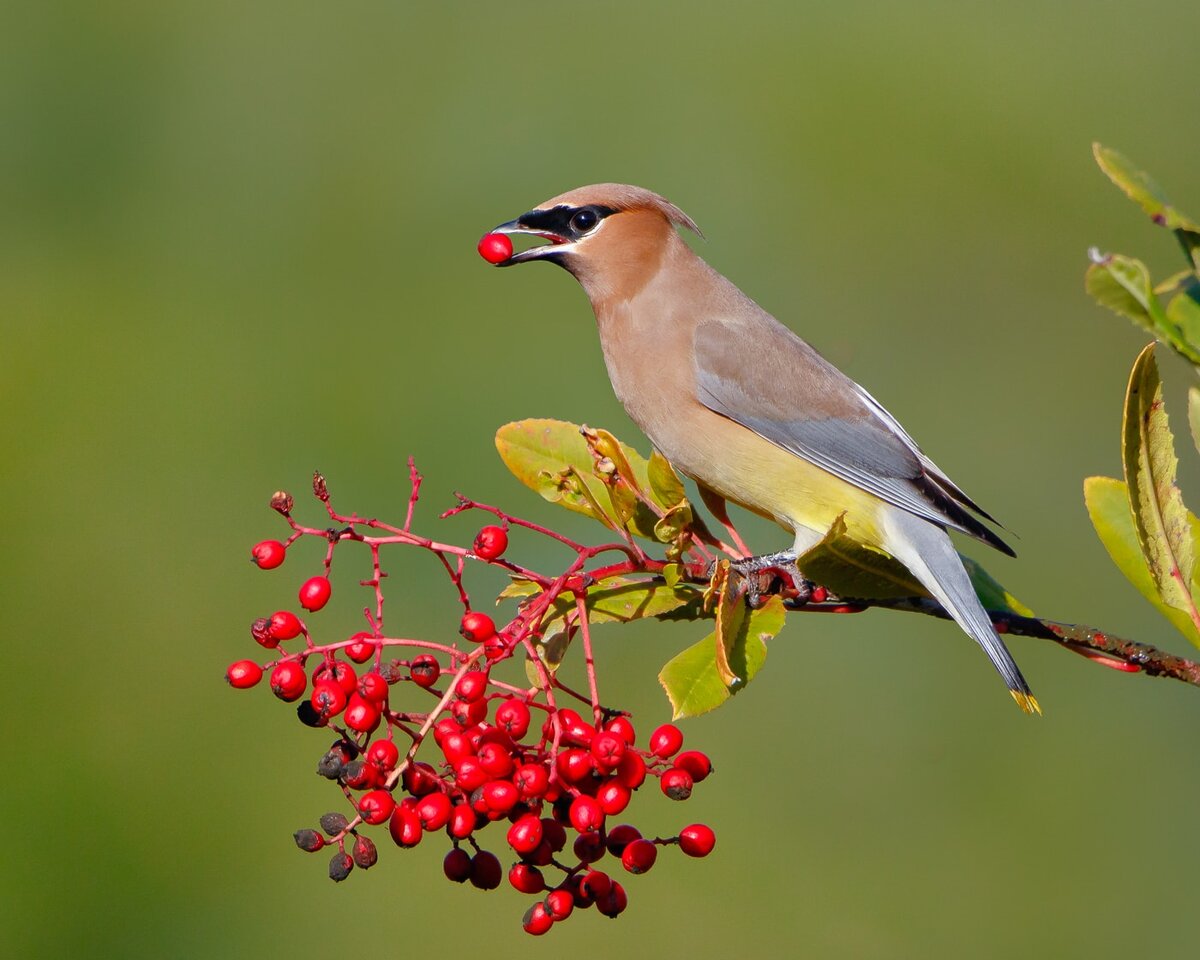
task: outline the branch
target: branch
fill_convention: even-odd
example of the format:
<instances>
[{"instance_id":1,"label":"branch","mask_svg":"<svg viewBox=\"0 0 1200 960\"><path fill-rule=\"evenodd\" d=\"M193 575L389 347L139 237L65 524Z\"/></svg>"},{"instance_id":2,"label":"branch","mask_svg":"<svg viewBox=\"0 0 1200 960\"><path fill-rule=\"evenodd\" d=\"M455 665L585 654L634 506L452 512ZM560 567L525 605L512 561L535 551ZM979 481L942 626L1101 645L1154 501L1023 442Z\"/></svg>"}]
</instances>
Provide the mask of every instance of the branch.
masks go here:
<instances>
[{"instance_id":1,"label":"branch","mask_svg":"<svg viewBox=\"0 0 1200 960\"><path fill-rule=\"evenodd\" d=\"M1200 663L1171 654L1150 645L1123 638L1090 626L1071 624L999 611L988 611L997 632L1050 640L1074 652L1117 669L1174 679L1200 687ZM856 610L874 607L917 613L949 620L949 614L935 600L918 597L890 600L853 600L853 608L838 604L839 609ZM820 612L823 605L798 603L790 600L787 605L792 609Z\"/></svg>"}]
</instances>

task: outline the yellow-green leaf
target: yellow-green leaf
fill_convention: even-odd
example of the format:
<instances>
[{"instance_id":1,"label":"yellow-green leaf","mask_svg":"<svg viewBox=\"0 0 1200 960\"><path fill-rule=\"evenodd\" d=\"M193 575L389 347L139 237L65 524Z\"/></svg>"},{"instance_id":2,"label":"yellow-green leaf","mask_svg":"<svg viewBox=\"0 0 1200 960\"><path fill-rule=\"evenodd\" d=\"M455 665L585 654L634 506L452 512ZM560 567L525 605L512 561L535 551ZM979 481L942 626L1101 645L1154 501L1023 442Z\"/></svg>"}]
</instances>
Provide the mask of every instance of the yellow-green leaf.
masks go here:
<instances>
[{"instance_id":1,"label":"yellow-green leaf","mask_svg":"<svg viewBox=\"0 0 1200 960\"><path fill-rule=\"evenodd\" d=\"M716 633L712 633L683 651L666 664L660 672L659 679L672 705L675 719L699 715L716 708L745 687L762 666L767 654L767 642L782 629L786 615L782 600L774 595L759 609L746 612L729 650L728 661L730 672L743 681L731 687L722 681L714 656Z\"/></svg>"},{"instance_id":2,"label":"yellow-green leaf","mask_svg":"<svg viewBox=\"0 0 1200 960\"><path fill-rule=\"evenodd\" d=\"M1148 269L1138 260L1118 254L1101 255L1093 251L1093 261L1085 273L1085 290L1099 303L1139 325L1194 364L1200 364L1200 348L1185 336L1178 325L1165 312L1153 288Z\"/></svg>"},{"instance_id":3,"label":"yellow-green leaf","mask_svg":"<svg viewBox=\"0 0 1200 960\"><path fill-rule=\"evenodd\" d=\"M651 495L655 502L666 511L674 507L684 501L685 493L682 482L670 463L656 450L653 450L648 465L648 479Z\"/></svg>"},{"instance_id":4,"label":"yellow-green leaf","mask_svg":"<svg viewBox=\"0 0 1200 960\"><path fill-rule=\"evenodd\" d=\"M1184 281L1177 285L1175 294L1167 301L1166 312L1166 319L1178 333L1180 338L1187 343L1194 353L1200 354L1200 283L1195 274L1188 274Z\"/></svg>"},{"instance_id":5,"label":"yellow-green leaf","mask_svg":"<svg viewBox=\"0 0 1200 960\"><path fill-rule=\"evenodd\" d=\"M1167 605L1196 617L1196 606L1190 589L1194 565L1194 542L1182 496L1175 484L1177 459L1162 397L1162 389L1151 343L1141 352L1132 369L1126 399L1123 424L1123 462L1135 527L1140 545L1159 595Z\"/></svg>"},{"instance_id":6,"label":"yellow-green leaf","mask_svg":"<svg viewBox=\"0 0 1200 960\"><path fill-rule=\"evenodd\" d=\"M1200 453L1200 388L1193 386L1189 388L1188 399L1189 405L1188 409L1189 425L1194 444Z\"/></svg>"},{"instance_id":7,"label":"yellow-green leaf","mask_svg":"<svg viewBox=\"0 0 1200 960\"><path fill-rule=\"evenodd\" d=\"M540 592L540 587L532 581L519 577L514 576L509 584L498 594L496 602L498 604L506 599L528 597Z\"/></svg>"},{"instance_id":8,"label":"yellow-green leaf","mask_svg":"<svg viewBox=\"0 0 1200 960\"><path fill-rule=\"evenodd\" d=\"M663 582L639 580L630 581L616 580L594 585L588 591L586 601L592 625L614 622L627 622L648 617L658 617L690 604L698 605L701 601L701 590L695 585L677 583L674 587ZM547 622L561 618L575 609L574 595L566 594L557 598L546 618Z\"/></svg>"},{"instance_id":9,"label":"yellow-green leaf","mask_svg":"<svg viewBox=\"0 0 1200 960\"><path fill-rule=\"evenodd\" d=\"M1098 536L1113 562L1126 578L1168 621L1195 645L1200 646L1200 632L1187 614L1164 603L1160 597L1149 567L1142 551L1132 513L1128 488L1124 482L1114 478L1095 476L1086 479L1084 483L1085 501L1089 516ZM1200 524L1195 516L1189 514L1189 522L1194 536Z\"/></svg>"},{"instance_id":10,"label":"yellow-green leaf","mask_svg":"<svg viewBox=\"0 0 1200 960\"><path fill-rule=\"evenodd\" d=\"M1115 150L1094 142L1093 151L1097 163L1107 176L1157 223L1173 230L1181 229L1200 233L1200 224L1172 206L1159 186L1147 173L1136 168L1131 161Z\"/></svg>"}]
</instances>

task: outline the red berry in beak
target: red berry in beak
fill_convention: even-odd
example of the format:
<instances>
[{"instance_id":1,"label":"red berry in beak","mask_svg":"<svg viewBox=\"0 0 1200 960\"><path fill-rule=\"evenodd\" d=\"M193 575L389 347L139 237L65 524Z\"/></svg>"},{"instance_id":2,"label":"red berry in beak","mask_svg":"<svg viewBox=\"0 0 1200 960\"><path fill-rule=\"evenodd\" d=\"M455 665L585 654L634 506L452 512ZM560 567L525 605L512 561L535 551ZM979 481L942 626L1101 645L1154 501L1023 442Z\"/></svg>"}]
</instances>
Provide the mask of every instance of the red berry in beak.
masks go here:
<instances>
[{"instance_id":1,"label":"red berry in beak","mask_svg":"<svg viewBox=\"0 0 1200 960\"><path fill-rule=\"evenodd\" d=\"M506 234L490 233L483 236L479 242L477 248L481 257L491 264L498 264L510 258L513 252L513 244Z\"/></svg>"}]
</instances>

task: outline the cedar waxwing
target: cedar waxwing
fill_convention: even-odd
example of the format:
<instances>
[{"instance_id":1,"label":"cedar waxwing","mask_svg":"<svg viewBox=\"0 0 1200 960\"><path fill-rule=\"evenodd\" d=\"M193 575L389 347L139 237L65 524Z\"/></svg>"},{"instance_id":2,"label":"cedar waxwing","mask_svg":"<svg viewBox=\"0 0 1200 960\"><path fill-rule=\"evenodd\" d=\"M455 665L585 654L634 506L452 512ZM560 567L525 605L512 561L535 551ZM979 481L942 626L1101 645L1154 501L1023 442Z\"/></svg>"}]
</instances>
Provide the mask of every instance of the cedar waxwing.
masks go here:
<instances>
[{"instance_id":1,"label":"cedar waxwing","mask_svg":"<svg viewBox=\"0 0 1200 960\"><path fill-rule=\"evenodd\" d=\"M707 503L724 513L721 497L772 520L795 534L792 550L740 562L741 571L787 566L821 539L840 515L849 535L898 559L984 650L1023 711L1042 712L978 598L946 529L959 530L1013 556L1012 550L973 514L992 520L930 461L892 416L864 390L697 256L675 231L677 226L700 232L688 215L656 193L631 185L597 184L558 195L493 232L536 235L550 242L510 256L501 266L542 259L562 266L578 280L592 303L611 384L626 410L664 457L698 484Z\"/></svg>"}]
</instances>

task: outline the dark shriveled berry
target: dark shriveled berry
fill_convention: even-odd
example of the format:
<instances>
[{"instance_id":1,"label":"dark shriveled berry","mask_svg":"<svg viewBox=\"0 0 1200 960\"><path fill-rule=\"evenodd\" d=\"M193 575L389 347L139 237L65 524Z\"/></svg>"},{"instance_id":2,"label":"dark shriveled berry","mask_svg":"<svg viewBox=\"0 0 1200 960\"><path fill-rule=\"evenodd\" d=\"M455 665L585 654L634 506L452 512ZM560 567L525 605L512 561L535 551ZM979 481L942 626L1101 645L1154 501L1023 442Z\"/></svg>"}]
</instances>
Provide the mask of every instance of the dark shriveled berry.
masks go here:
<instances>
[{"instance_id":1,"label":"dark shriveled berry","mask_svg":"<svg viewBox=\"0 0 1200 960\"><path fill-rule=\"evenodd\" d=\"M354 862L352 857L344 852L339 851L333 855L330 861L329 868L329 875L332 880L336 882L340 882L346 879L351 872L354 866Z\"/></svg>"},{"instance_id":2,"label":"dark shriveled berry","mask_svg":"<svg viewBox=\"0 0 1200 960\"><path fill-rule=\"evenodd\" d=\"M449 851L443 861L443 871L448 880L458 883L464 883L469 879L471 872L471 857L465 850L455 847Z\"/></svg>"},{"instance_id":3,"label":"dark shriveled berry","mask_svg":"<svg viewBox=\"0 0 1200 960\"><path fill-rule=\"evenodd\" d=\"M321 727L326 726L327 721L319 715L308 699L306 699L297 704L297 715L301 722L307 726L312 727Z\"/></svg>"},{"instance_id":4,"label":"dark shriveled berry","mask_svg":"<svg viewBox=\"0 0 1200 960\"><path fill-rule=\"evenodd\" d=\"M469 879L472 885L481 890L490 890L495 889L500 885L503 873L500 862L496 856L490 852L481 850L475 854L471 862L471 870Z\"/></svg>"},{"instance_id":5,"label":"dark shriveled berry","mask_svg":"<svg viewBox=\"0 0 1200 960\"><path fill-rule=\"evenodd\" d=\"M322 816L319 821L322 829L330 836L334 836L345 830L348 826L348 820L346 816L339 812L329 812Z\"/></svg>"},{"instance_id":6,"label":"dark shriveled berry","mask_svg":"<svg viewBox=\"0 0 1200 960\"><path fill-rule=\"evenodd\" d=\"M324 845L324 838L317 831L309 829L302 829L294 832L294 839L298 847L305 852L315 852L321 849Z\"/></svg>"},{"instance_id":7,"label":"dark shriveled berry","mask_svg":"<svg viewBox=\"0 0 1200 960\"><path fill-rule=\"evenodd\" d=\"M357 866L365 870L370 868L377 862L378 856L376 845L370 838L358 835L352 849L352 857Z\"/></svg>"}]
</instances>

